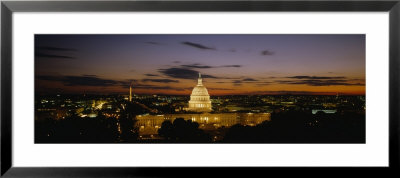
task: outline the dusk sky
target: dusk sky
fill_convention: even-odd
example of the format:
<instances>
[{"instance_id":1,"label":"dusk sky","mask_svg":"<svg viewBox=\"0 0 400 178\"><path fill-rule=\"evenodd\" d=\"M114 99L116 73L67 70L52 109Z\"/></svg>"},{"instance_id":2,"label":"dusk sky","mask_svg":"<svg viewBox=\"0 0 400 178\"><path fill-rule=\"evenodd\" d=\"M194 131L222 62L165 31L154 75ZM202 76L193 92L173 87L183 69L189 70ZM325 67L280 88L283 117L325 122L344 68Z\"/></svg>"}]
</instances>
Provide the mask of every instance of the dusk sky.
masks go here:
<instances>
[{"instance_id":1,"label":"dusk sky","mask_svg":"<svg viewBox=\"0 0 400 178\"><path fill-rule=\"evenodd\" d=\"M198 71L202 74L204 84L211 95L242 94L315 94L365 94L365 35L35 35L35 88L37 93L74 93L78 94L89 93L105 94L116 93L128 93L130 83L133 82L133 91L137 94L157 94L188 95L197 83Z\"/></svg>"}]
</instances>

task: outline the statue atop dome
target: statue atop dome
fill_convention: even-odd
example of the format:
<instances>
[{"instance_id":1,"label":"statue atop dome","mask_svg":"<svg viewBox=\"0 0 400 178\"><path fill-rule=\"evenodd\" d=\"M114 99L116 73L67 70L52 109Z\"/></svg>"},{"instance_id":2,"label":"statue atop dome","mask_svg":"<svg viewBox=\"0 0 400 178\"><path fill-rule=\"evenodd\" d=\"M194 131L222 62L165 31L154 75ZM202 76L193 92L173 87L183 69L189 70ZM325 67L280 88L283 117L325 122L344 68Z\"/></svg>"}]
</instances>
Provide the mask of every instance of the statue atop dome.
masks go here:
<instances>
[{"instance_id":1,"label":"statue atop dome","mask_svg":"<svg viewBox=\"0 0 400 178\"><path fill-rule=\"evenodd\" d=\"M202 82L201 73L199 73L198 83L197 86L202 86Z\"/></svg>"},{"instance_id":2,"label":"statue atop dome","mask_svg":"<svg viewBox=\"0 0 400 178\"><path fill-rule=\"evenodd\" d=\"M201 112L209 112L212 110L211 107L211 102L210 97L206 88L203 84L202 82L201 73L199 73L198 83L193 89L190 98L189 105L190 106L186 109L190 111Z\"/></svg>"}]
</instances>

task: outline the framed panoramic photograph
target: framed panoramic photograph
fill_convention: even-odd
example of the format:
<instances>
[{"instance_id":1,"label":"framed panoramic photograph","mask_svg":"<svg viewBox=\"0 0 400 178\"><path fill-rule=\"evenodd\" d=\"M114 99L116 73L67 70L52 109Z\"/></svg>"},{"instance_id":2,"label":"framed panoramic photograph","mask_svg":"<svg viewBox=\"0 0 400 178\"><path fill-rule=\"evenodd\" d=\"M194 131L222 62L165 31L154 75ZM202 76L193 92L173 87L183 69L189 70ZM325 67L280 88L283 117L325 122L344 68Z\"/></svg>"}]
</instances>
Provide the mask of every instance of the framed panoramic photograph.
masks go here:
<instances>
[{"instance_id":1,"label":"framed panoramic photograph","mask_svg":"<svg viewBox=\"0 0 400 178\"><path fill-rule=\"evenodd\" d=\"M312 168L345 168L351 171L368 173L372 170L383 172L394 172L399 166L399 43L400 6L398 1L219 1L213 2L181 1L2 1L1 9L1 174L5 176L61 177L65 176L88 177L165 176L179 173L216 171L222 173L252 167L254 173L269 171L282 171L281 167L306 173Z\"/></svg>"},{"instance_id":2,"label":"framed panoramic photograph","mask_svg":"<svg viewBox=\"0 0 400 178\"><path fill-rule=\"evenodd\" d=\"M59 35L35 34L35 91L35 124L35 143L365 143L365 34L343 34L328 35L304 34L300 35L264 34L180 34L98 35Z\"/></svg>"}]
</instances>

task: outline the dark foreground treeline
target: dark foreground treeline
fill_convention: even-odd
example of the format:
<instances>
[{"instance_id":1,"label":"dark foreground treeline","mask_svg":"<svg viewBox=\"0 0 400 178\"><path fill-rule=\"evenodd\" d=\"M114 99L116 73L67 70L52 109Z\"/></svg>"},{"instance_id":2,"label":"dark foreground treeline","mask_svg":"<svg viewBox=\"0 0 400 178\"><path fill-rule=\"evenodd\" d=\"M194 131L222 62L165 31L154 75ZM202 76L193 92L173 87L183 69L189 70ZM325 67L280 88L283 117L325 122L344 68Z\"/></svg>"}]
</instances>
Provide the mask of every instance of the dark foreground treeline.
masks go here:
<instances>
[{"instance_id":1,"label":"dark foreground treeline","mask_svg":"<svg viewBox=\"0 0 400 178\"><path fill-rule=\"evenodd\" d=\"M272 114L271 121L267 121L255 126L249 126L235 125L229 128L223 128L216 132L210 132L199 129L199 124L190 120L185 121L181 118L175 119L174 122L168 121L163 122L159 132L160 139L144 140L139 140L138 131L134 128L135 120L129 119L119 119L119 123L115 118L108 118L101 116L94 118L81 118L78 116L74 116L58 121L50 119L39 121L35 121L35 143L139 143L209 143L213 142L222 143L365 143L365 114L360 114L351 112L345 113L330 114L318 113L314 115L310 113L291 111L289 112ZM214 140L215 135L223 139Z\"/></svg>"},{"instance_id":2,"label":"dark foreground treeline","mask_svg":"<svg viewBox=\"0 0 400 178\"><path fill-rule=\"evenodd\" d=\"M255 126L244 126L238 124L226 129L220 129L222 134L217 136L223 136L223 139L215 141L213 138L213 133L208 133L198 128L199 124L195 122L187 121L181 119L177 119L172 123L169 121L164 121L158 134L165 139L157 142L184 143L205 143L214 141L218 143L365 143L365 114L351 113L327 114L320 112L314 115L303 112L290 111L285 113L273 114L270 121L266 121Z\"/></svg>"},{"instance_id":3,"label":"dark foreground treeline","mask_svg":"<svg viewBox=\"0 0 400 178\"><path fill-rule=\"evenodd\" d=\"M83 117L73 114L65 119L55 120L51 118L40 120L35 120L35 143L133 143L138 142L138 133L137 128L134 127L136 120L130 118L134 118L134 113L142 113L144 109L136 104L126 102L121 110L119 119L104 116L102 112L98 112L98 116L94 118Z\"/></svg>"},{"instance_id":4,"label":"dark foreground treeline","mask_svg":"<svg viewBox=\"0 0 400 178\"><path fill-rule=\"evenodd\" d=\"M351 113L326 114L322 112L320 112L314 115L301 112L285 112L287 113L272 114L271 121L267 121L253 127L238 125L232 126L225 135L223 142L232 143L365 143L365 114Z\"/></svg>"},{"instance_id":5,"label":"dark foreground treeline","mask_svg":"<svg viewBox=\"0 0 400 178\"><path fill-rule=\"evenodd\" d=\"M35 121L35 143L105 143L128 142L137 142L138 136L136 130L133 126L135 121L131 119L120 119L118 127L118 121L114 118L96 117L98 118L82 118L78 116L73 116L62 120L58 120L48 119L40 121Z\"/></svg>"}]
</instances>

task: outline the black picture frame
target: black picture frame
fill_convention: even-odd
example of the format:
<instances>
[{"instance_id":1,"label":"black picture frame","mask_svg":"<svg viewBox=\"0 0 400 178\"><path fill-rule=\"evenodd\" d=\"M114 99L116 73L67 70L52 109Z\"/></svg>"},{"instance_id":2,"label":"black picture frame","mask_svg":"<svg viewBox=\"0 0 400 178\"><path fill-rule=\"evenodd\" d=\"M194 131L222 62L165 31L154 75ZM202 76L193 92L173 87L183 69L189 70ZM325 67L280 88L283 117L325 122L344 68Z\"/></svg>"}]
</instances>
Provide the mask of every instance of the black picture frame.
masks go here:
<instances>
[{"instance_id":1,"label":"black picture frame","mask_svg":"<svg viewBox=\"0 0 400 178\"><path fill-rule=\"evenodd\" d=\"M212 171L236 173L243 173L241 168L182 168L161 168L119 167L97 168L93 167L89 168L78 167L72 168L29 168L13 167L12 161L12 89L12 24L13 12L117 12L140 11L180 12L191 11L213 12L220 11L232 12L239 11L257 12L270 11L284 11L307 12L317 11L348 12L389 12L389 36L389 125L389 167L371 168L344 168L348 170L365 171L375 170L396 172L395 170L399 168L399 135L400 131L399 122L399 113L400 87L399 89L400 51L399 47L400 39L400 0L388 1L379 1L373 0L371 1L2 1L1 4L1 175L11 177L118 177L141 176L160 176L173 175L185 172L190 172L197 175L206 175ZM253 173L265 173L265 168L250 168ZM310 169L287 168L293 169L301 173L307 173ZM292 171L285 171L280 168L273 169L285 174ZM340 174L328 168L318 168L321 169L327 169L334 174ZM269 172L272 168L268 168Z\"/></svg>"}]
</instances>

